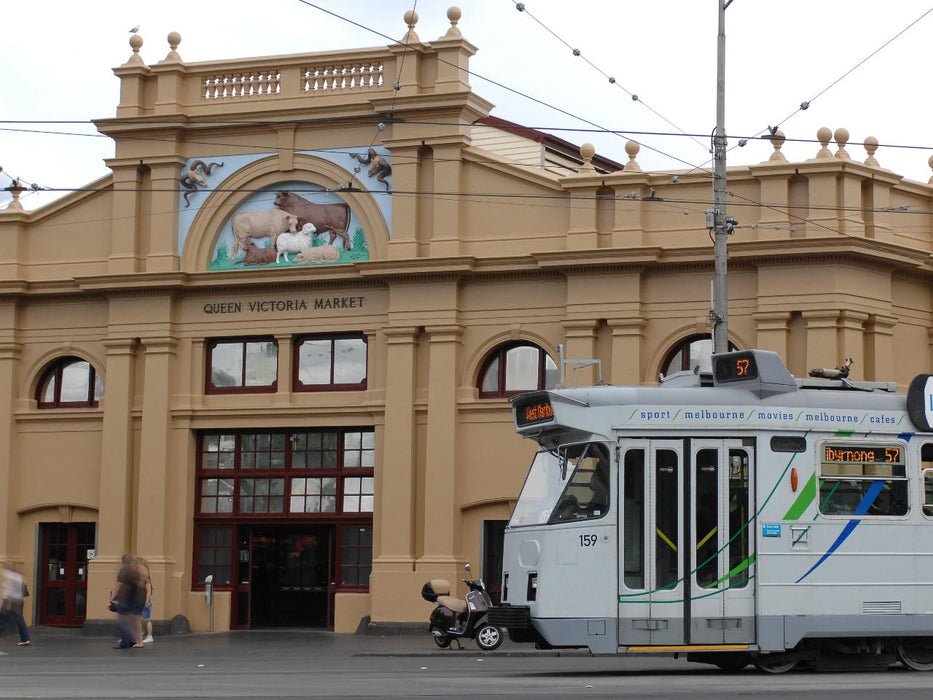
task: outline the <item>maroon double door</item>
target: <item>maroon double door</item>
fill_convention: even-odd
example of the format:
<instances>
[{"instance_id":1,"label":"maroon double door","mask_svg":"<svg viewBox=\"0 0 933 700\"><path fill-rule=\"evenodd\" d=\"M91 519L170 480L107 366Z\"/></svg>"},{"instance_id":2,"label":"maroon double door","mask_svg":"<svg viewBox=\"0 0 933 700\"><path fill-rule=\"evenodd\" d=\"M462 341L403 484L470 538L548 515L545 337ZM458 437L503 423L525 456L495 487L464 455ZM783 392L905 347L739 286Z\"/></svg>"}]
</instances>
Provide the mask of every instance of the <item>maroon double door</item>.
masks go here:
<instances>
[{"instance_id":1,"label":"maroon double door","mask_svg":"<svg viewBox=\"0 0 933 700\"><path fill-rule=\"evenodd\" d=\"M40 526L41 545L40 568L38 572L37 609L38 623L46 626L77 627L84 625L87 610L88 551L95 549L96 523L45 523Z\"/></svg>"}]
</instances>

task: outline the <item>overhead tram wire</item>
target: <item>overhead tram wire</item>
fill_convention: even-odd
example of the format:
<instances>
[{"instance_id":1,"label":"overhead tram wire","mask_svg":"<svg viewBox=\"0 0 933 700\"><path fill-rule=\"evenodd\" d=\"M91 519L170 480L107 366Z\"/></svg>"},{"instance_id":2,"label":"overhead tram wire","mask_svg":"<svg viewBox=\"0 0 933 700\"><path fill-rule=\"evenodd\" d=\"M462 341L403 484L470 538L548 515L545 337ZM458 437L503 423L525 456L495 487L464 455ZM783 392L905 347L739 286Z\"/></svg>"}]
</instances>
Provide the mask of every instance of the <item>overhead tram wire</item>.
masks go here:
<instances>
[{"instance_id":1,"label":"overhead tram wire","mask_svg":"<svg viewBox=\"0 0 933 700\"><path fill-rule=\"evenodd\" d=\"M933 11L933 6L924 13L886 41L871 53L808 100L804 100L797 108L774 126L769 126L760 130L752 136L738 137L737 144L729 148L727 152L731 152L736 148L744 146L748 140L760 138L767 132L772 136L780 126L802 111L806 111L814 101L820 97L869 60L918 23ZM712 160L709 159L694 167L684 175L688 174L694 170L707 170L705 166ZM884 145L888 148L923 148L928 151L928 147ZM786 141L797 142L801 139L791 139L785 138Z\"/></svg>"},{"instance_id":2,"label":"overhead tram wire","mask_svg":"<svg viewBox=\"0 0 933 700\"><path fill-rule=\"evenodd\" d=\"M872 52L809 99L804 101L792 112L774 126L770 126L758 132L754 138L759 137L772 129L776 130L781 125L802 111L806 111L811 105L815 101L851 74L909 30L933 12L933 7L931 7Z\"/></svg>"},{"instance_id":3,"label":"overhead tram wire","mask_svg":"<svg viewBox=\"0 0 933 700\"><path fill-rule=\"evenodd\" d=\"M559 113L600 130L601 132L615 135L621 138L628 138L626 133L609 129L587 119L538 98L532 96L471 70L467 70L468 75L476 78ZM296 0L299 2L372 33L395 44L403 44L400 41L373 29L307 0ZM642 147L692 168L691 163L681 158L644 143L640 142ZM460 70L461 67L434 55L435 60ZM417 47L411 47L414 51Z\"/></svg>"},{"instance_id":4,"label":"overhead tram wire","mask_svg":"<svg viewBox=\"0 0 933 700\"><path fill-rule=\"evenodd\" d=\"M528 9L525 3L517 0L511 0L519 12L529 17L541 27L571 51L574 57L578 57L603 76L610 84L622 90L634 101L638 103L683 135L689 137L705 151L708 147L692 135L682 129L672 121L649 105L637 94L629 90L616 80L616 78L607 73L587 58L579 49L574 47L554 31Z\"/></svg>"},{"instance_id":5,"label":"overhead tram wire","mask_svg":"<svg viewBox=\"0 0 933 700\"><path fill-rule=\"evenodd\" d=\"M627 132L616 130L611 130L594 123L586 119L555 106L491 79L472 71L467 71L470 75L485 81L519 96L592 126L597 131L601 133L611 133L620 137L624 137L633 132ZM340 15L307 0L299 0L301 3L330 15L334 17L358 27L394 43L401 44L401 42L376 30L361 24L344 16ZM657 153L671 158L691 167L691 169L688 173L694 170L705 169L701 166L697 166L645 144L641 143L642 146ZM663 132L634 132L641 134L678 135L685 135L690 136L687 134L663 134ZM73 189L68 189L46 188L52 191L82 191L81 188ZM104 135L96 134L61 134L64 135L82 135L109 138ZM926 148L919 146L904 146L888 145L885 147L922 148ZM565 128L559 130L576 131L587 131L582 129ZM438 58L439 61L452 65L448 62ZM790 139L786 139L792 141L806 141L798 139L796 140ZM914 24L924 17L922 15ZM64 123L62 122L50 122L53 123ZM14 130L8 129L0 129L1 130ZM684 204L688 201L684 199Z\"/></svg>"}]
</instances>

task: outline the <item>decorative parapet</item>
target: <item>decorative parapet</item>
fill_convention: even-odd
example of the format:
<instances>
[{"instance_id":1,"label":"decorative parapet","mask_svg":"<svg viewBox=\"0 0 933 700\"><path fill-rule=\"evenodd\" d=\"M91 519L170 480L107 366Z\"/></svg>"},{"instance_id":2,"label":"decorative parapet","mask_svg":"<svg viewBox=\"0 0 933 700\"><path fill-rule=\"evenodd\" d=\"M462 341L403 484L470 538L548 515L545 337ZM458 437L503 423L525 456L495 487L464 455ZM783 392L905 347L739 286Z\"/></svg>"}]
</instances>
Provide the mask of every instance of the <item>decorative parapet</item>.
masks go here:
<instances>
[{"instance_id":1,"label":"decorative parapet","mask_svg":"<svg viewBox=\"0 0 933 700\"><path fill-rule=\"evenodd\" d=\"M129 41L133 52L128 61L113 70L123 83L116 117L123 118L179 111L190 116L216 113L218 104L230 105L225 111L272 110L294 108L289 102L299 100L302 108L309 108L308 97L329 104L330 97L342 104L389 97L395 92L405 95L455 92L467 87L468 60L476 48L463 39L457 26L461 16L460 10L453 6L447 13L451 28L433 43L420 41L414 29L418 14L405 12L406 34L400 42L388 46L363 49L191 63L185 63L178 50L182 38L176 31L168 34L169 54L160 62L148 67L138 53L144 41L135 33ZM437 62L437 70L421 70L425 62ZM450 72L463 73L451 79Z\"/></svg>"}]
</instances>

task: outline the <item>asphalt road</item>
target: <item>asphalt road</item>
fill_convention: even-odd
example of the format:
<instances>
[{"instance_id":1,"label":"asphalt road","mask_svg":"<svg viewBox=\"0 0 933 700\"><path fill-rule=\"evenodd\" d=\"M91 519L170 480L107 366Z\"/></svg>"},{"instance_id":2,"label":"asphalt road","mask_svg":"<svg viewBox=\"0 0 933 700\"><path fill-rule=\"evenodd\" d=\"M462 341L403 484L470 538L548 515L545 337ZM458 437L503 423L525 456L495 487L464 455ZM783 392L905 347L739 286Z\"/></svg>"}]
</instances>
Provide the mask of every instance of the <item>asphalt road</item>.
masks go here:
<instances>
[{"instance_id":1,"label":"asphalt road","mask_svg":"<svg viewBox=\"0 0 933 700\"><path fill-rule=\"evenodd\" d=\"M648 698L808 698L860 700L896 700L928 697L933 685L933 673L914 673L898 667L881 672L792 672L777 676L759 673L750 668L735 674L669 657L594 657L582 652L539 652L506 641L498 651L483 654L469 641L463 650L437 650L428 635L374 636L340 635L318 631L230 632L157 638L155 643L142 650L112 650L113 639L38 630L32 647L16 647L16 636L5 635L0 642L0 698L556 698L579 697Z\"/></svg>"}]
</instances>

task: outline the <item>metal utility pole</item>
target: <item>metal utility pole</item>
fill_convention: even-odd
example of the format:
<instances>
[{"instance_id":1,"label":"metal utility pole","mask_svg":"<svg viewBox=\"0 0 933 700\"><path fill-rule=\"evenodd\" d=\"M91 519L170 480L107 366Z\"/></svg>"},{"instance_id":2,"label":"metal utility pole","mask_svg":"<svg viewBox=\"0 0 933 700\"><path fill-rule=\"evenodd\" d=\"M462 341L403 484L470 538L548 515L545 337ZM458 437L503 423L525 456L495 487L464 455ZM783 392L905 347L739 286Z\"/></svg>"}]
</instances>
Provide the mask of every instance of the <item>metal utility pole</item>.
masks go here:
<instances>
[{"instance_id":1,"label":"metal utility pole","mask_svg":"<svg viewBox=\"0 0 933 700\"><path fill-rule=\"evenodd\" d=\"M714 353L728 352L728 301L727 278L727 238L736 222L726 216L727 187L726 182L726 151L727 143L724 123L725 119L725 11L733 0L719 0L717 63L717 102L716 127L713 140L714 164L714 208L709 223L714 231L715 272L713 305L710 311Z\"/></svg>"}]
</instances>

